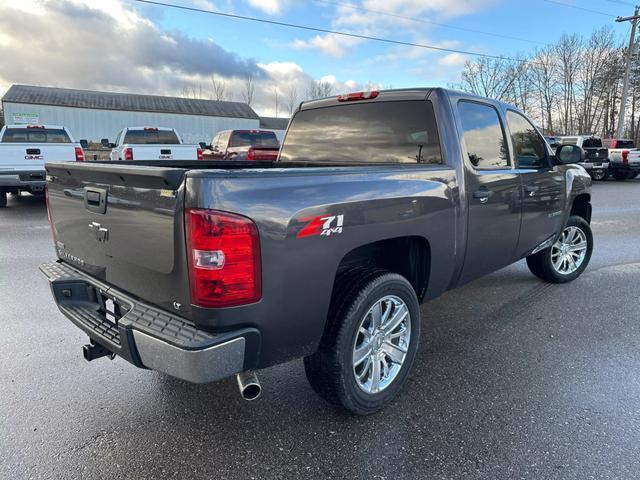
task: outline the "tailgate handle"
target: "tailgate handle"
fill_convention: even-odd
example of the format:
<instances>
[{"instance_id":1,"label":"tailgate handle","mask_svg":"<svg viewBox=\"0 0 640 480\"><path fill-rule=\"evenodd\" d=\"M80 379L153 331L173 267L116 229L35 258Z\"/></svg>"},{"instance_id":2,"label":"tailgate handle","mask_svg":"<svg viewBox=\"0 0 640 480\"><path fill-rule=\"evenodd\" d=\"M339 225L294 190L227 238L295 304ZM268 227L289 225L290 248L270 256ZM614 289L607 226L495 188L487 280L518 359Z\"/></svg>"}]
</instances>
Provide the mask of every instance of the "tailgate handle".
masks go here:
<instances>
[{"instance_id":1,"label":"tailgate handle","mask_svg":"<svg viewBox=\"0 0 640 480\"><path fill-rule=\"evenodd\" d=\"M167 155L171 154L171 150L169 149L161 149L161 154L163 155Z\"/></svg>"},{"instance_id":2,"label":"tailgate handle","mask_svg":"<svg viewBox=\"0 0 640 480\"><path fill-rule=\"evenodd\" d=\"M107 190L103 189L96 188L90 187L85 187L84 192L84 200L85 206L87 210L102 214L106 214L107 198Z\"/></svg>"},{"instance_id":3,"label":"tailgate handle","mask_svg":"<svg viewBox=\"0 0 640 480\"><path fill-rule=\"evenodd\" d=\"M41 153L40 149L38 148L27 148L26 150L26 154L29 155L40 155Z\"/></svg>"}]
</instances>

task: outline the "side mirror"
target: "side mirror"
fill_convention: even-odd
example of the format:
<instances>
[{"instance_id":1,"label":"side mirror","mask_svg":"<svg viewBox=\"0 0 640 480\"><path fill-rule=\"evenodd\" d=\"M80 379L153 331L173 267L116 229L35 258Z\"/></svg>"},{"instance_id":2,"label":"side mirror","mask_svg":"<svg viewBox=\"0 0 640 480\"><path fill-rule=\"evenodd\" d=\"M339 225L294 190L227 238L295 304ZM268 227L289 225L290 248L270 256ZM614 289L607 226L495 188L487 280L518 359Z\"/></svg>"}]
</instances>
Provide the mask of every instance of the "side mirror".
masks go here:
<instances>
[{"instance_id":1,"label":"side mirror","mask_svg":"<svg viewBox=\"0 0 640 480\"><path fill-rule=\"evenodd\" d=\"M81 139L79 142L81 146L84 150L87 150L89 145L87 140L85 139Z\"/></svg>"},{"instance_id":2,"label":"side mirror","mask_svg":"<svg viewBox=\"0 0 640 480\"><path fill-rule=\"evenodd\" d=\"M577 163L583 161L585 158L585 153L583 149L575 145L561 145L556 148L556 158L559 163L564 165Z\"/></svg>"},{"instance_id":3,"label":"side mirror","mask_svg":"<svg viewBox=\"0 0 640 480\"><path fill-rule=\"evenodd\" d=\"M108 143L107 148L108 148L112 149L116 147L116 144L114 143Z\"/></svg>"},{"instance_id":4,"label":"side mirror","mask_svg":"<svg viewBox=\"0 0 640 480\"><path fill-rule=\"evenodd\" d=\"M105 148L109 148L109 142L108 138L104 138L102 139L101 140L101 146Z\"/></svg>"}]
</instances>

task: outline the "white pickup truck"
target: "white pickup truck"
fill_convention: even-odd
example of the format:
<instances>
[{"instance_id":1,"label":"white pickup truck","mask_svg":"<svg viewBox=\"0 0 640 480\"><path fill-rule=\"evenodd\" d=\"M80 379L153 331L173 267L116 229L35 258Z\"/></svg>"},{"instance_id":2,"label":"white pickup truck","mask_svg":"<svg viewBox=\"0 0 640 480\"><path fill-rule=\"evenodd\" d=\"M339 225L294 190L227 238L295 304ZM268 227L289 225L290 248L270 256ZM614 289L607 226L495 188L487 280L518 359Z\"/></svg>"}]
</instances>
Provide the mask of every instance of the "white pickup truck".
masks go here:
<instances>
[{"instance_id":1,"label":"white pickup truck","mask_svg":"<svg viewBox=\"0 0 640 480\"><path fill-rule=\"evenodd\" d=\"M609 151L610 170L614 178L619 181L623 181L628 179L632 179L640 175L640 150L636 148L633 140L623 139L612 139L609 143Z\"/></svg>"},{"instance_id":2,"label":"white pickup truck","mask_svg":"<svg viewBox=\"0 0 640 480\"><path fill-rule=\"evenodd\" d=\"M124 129L118 134L115 144L110 145L112 149L110 156L110 161L155 160L202 160L202 149L197 145L184 145L177 131L171 128L155 127L129 127Z\"/></svg>"},{"instance_id":3,"label":"white pickup truck","mask_svg":"<svg viewBox=\"0 0 640 480\"><path fill-rule=\"evenodd\" d=\"M36 195L44 193L45 179L45 162L52 161L85 161L84 152L79 143L76 143L66 127L51 125L7 125L0 130L0 209L7 206L7 193L18 193L25 191Z\"/></svg>"}]
</instances>

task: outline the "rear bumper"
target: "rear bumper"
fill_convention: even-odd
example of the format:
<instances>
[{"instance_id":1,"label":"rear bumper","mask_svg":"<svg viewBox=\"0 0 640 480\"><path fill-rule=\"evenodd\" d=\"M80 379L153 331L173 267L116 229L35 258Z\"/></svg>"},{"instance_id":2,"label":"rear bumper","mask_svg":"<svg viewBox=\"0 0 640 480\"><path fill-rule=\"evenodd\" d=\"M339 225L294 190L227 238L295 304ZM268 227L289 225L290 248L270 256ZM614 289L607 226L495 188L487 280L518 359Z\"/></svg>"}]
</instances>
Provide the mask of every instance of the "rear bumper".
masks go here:
<instances>
[{"instance_id":1,"label":"rear bumper","mask_svg":"<svg viewBox=\"0 0 640 480\"><path fill-rule=\"evenodd\" d=\"M609 161L586 160L582 163L579 163L587 170L605 170L609 168Z\"/></svg>"},{"instance_id":2,"label":"rear bumper","mask_svg":"<svg viewBox=\"0 0 640 480\"><path fill-rule=\"evenodd\" d=\"M632 164L627 163L625 164L615 162L617 163L612 163L611 162L610 167L612 170L616 170L632 172L636 172L640 171L640 163L630 163Z\"/></svg>"},{"instance_id":3,"label":"rear bumper","mask_svg":"<svg viewBox=\"0 0 640 480\"><path fill-rule=\"evenodd\" d=\"M260 343L259 330L248 328L221 333L214 333L198 329L195 325L187 320L142 302L62 262L42 264L40 269L50 283L54 298L61 312L96 343L139 367L153 369L190 382L203 383L215 381L254 367ZM111 299L116 306L116 322L107 318L104 299Z\"/></svg>"},{"instance_id":4,"label":"rear bumper","mask_svg":"<svg viewBox=\"0 0 640 480\"><path fill-rule=\"evenodd\" d=\"M4 187L9 188L33 188L36 190L42 190L45 185L46 178L45 169L40 170L0 170L0 189Z\"/></svg>"}]
</instances>

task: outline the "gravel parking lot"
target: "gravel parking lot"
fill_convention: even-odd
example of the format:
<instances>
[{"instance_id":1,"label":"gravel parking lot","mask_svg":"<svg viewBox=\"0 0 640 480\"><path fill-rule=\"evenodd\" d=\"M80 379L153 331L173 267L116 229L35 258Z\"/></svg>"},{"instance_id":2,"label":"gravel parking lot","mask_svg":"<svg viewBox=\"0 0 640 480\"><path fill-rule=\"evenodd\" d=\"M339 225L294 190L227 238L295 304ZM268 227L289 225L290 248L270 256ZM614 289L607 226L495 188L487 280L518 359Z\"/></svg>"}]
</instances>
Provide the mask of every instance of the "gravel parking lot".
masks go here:
<instances>
[{"instance_id":1,"label":"gravel parking lot","mask_svg":"<svg viewBox=\"0 0 640 480\"><path fill-rule=\"evenodd\" d=\"M418 358L406 390L389 409L368 418L355 418L343 415L321 401L308 386L300 360L262 371L263 397L252 404L240 399L234 378L210 385L191 385L154 372L139 370L122 360L85 362L80 351L87 338L58 312L37 266L54 256L43 200L26 195L9 199L9 208L0 211L0 298L3 339L0 345L0 479L42 478L342 478L522 478L541 479L638 478L640 460L640 179L632 181L595 183L593 190L593 230L596 244L591 264L583 276L570 285L552 286L533 278L523 261L423 305L424 326Z\"/></svg>"}]
</instances>

